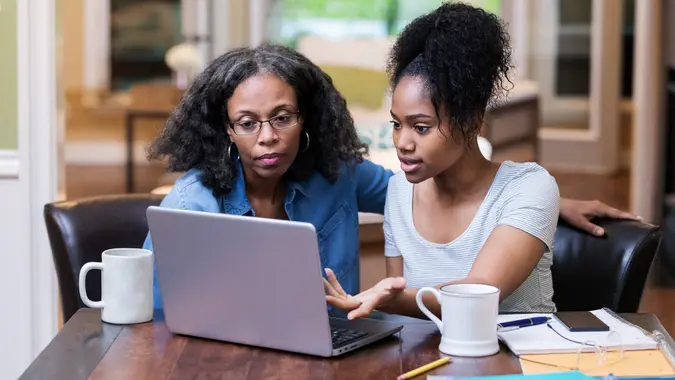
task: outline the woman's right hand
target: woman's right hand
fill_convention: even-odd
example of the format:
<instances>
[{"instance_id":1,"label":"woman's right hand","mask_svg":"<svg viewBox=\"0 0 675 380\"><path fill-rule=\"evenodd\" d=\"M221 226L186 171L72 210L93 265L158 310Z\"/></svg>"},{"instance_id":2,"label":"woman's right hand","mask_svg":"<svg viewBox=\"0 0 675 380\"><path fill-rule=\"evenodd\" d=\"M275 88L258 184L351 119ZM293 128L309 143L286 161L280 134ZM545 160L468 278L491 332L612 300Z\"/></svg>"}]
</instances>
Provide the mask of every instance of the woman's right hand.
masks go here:
<instances>
[{"instance_id":1,"label":"woman's right hand","mask_svg":"<svg viewBox=\"0 0 675 380\"><path fill-rule=\"evenodd\" d=\"M325 270L327 279L323 279L327 303L347 313L360 307L361 306L361 302L345 292L331 269L327 268Z\"/></svg>"},{"instance_id":2,"label":"woman's right hand","mask_svg":"<svg viewBox=\"0 0 675 380\"><path fill-rule=\"evenodd\" d=\"M337 280L332 270L327 268L326 272L328 279L324 281L327 303L343 311L348 313L347 318L351 319L368 316L374 310L379 307L387 306L398 296L405 290L406 280L401 277L392 277L386 278L380 281L373 287L353 297L345 292Z\"/></svg>"}]
</instances>

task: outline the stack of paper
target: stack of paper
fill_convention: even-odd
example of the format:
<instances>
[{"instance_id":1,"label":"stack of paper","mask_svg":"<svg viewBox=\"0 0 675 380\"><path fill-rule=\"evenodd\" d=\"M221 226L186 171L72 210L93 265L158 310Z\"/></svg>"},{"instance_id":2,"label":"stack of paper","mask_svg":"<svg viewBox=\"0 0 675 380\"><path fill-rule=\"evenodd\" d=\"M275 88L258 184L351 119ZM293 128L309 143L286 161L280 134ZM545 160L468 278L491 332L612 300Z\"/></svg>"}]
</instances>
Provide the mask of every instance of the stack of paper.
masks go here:
<instances>
[{"instance_id":1,"label":"stack of paper","mask_svg":"<svg viewBox=\"0 0 675 380\"><path fill-rule=\"evenodd\" d=\"M585 375L579 372L567 372L563 373L557 373L541 375L532 375L526 376L518 374L514 375L506 375L488 376L468 378L445 376L428 376L427 380L466 380L470 379L491 380L598 380L596 379Z\"/></svg>"},{"instance_id":2,"label":"stack of paper","mask_svg":"<svg viewBox=\"0 0 675 380\"><path fill-rule=\"evenodd\" d=\"M562 368L573 368L578 365L580 370L585 374L593 376L606 376L610 374L621 377L670 376L675 375L675 371L670 363L660 350L625 351L622 357L608 356L605 362L598 364L594 353L584 353L580 359L576 354L555 354L521 355L521 367L524 374L542 374L560 372Z\"/></svg>"},{"instance_id":3,"label":"stack of paper","mask_svg":"<svg viewBox=\"0 0 675 380\"><path fill-rule=\"evenodd\" d=\"M610 327L610 332L570 332L554 318L549 322L551 328L545 324L508 331L498 333L498 337L515 355L532 354L570 353L576 353L581 347L584 351L591 352L595 349L590 346L584 346L570 341L565 338L578 342L585 342L592 341L599 345L606 347L613 347L623 346L623 351L657 349L657 343L651 338L635 327L626 324L618 320L604 310L596 310L591 312ZM498 323L538 316L552 316L549 314L514 314L510 315L499 315ZM611 332L615 332L613 337L608 337ZM620 339L615 339L617 333Z\"/></svg>"}]
</instances>

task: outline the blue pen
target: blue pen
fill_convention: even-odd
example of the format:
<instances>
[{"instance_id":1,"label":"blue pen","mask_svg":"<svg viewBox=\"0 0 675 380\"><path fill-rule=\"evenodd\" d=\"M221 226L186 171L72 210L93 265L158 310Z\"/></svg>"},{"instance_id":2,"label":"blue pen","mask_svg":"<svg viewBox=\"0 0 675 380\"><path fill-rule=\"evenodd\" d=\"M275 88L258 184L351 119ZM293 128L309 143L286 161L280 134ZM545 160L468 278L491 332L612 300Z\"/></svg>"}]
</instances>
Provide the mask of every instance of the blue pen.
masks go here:
<instances>
[{"instance_id":1,"label":"blue pen","mask_svg":"<svg viewBox=\"0 0 675 380\"><path fill-rule=\"evenodd\" d=\"M538 325L546 323L551 319L548 317L534 317L530 318L512 321L504 322L497 325L501 332L513 330L525 327Z\"/></svg>"}]
</instances>

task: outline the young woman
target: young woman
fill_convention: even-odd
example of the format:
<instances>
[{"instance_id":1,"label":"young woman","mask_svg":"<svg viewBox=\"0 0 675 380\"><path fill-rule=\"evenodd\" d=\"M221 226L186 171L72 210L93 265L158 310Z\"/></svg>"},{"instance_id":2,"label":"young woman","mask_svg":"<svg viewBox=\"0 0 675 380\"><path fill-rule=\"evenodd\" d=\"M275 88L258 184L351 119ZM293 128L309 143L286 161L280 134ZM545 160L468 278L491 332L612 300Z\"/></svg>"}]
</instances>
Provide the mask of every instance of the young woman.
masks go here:
<instances>
[{"instance_id":1,"label":"young woman","mask_svg":"<svg viewBox=\"0 0 675 380\"><path fill-rule=\"evenodd\" d=\"M198 76L174 111L162 133L151 148L150 158L157 159L168 157L170 171L186 171L162 202L162 207L292 220L312 223L317 229L322 266L334 268L336 278L343 284L346 291L353 294L359 290L359 259L358 212L383 213L388 183L393 173L362 158L368 151L359 139L344 100L325 73L301 54L281 46L263 45L254 49L244 48L230 51L216 59ZM570 201L566 217L572 224L584 228L593 214L619 213L604 205L590 202ZM160 289L155 277L155 308L162 308ZM143 247L153 249L149 234Z\"/></svg>"},{"instance_id":2,"label":"young woman","mask_svg":"<svg viewBox=\"0 0 675 380\"><path fill-rule=\"evenodd\" d=\"M560 199L556 180L544 169L535 163L489 162L479 151L476 138L480 130L488 102L502 95L509 84L508 74L511 67L508 37L497 17L478 8L458 3L446 3L436 10L413 21L399 36L390 54L389 70L393 93L391 111L394 141L403 171L390 179L386 202L384 227L387 278L372 288L353 297L344 292L330 270L327 272L330 284L327 302L349 312L349 318L365 316L374 309L396 314L421 316L415 298L419 288L461 282L490 284L501 289L500 311L505 312L555 312L551 274L553 240L559 213ZM440 307L432 295L424 302L434 314L440 315Z\"/></svg>"}]
</instances>

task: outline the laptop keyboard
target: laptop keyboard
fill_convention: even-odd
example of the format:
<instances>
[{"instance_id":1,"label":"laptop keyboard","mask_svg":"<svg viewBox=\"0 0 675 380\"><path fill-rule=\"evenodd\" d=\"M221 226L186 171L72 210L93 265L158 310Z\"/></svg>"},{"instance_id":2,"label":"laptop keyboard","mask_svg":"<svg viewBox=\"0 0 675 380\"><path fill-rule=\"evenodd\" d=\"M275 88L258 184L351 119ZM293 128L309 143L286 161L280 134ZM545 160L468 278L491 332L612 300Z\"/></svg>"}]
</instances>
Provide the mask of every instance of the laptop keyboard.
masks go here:
<instances>
[{"instance_id":1,"label":"laptop keyboard","mask_svg":"<svg viewBox=\"0 0 675 380\"><path fill-rule=\"evenodd\" d=\"M333 348L338 348L345 345L350 343L355 340L368 334L366 332L358 331L342 328L335 327L331 327Z\"/></svg>"}]
</instances>

